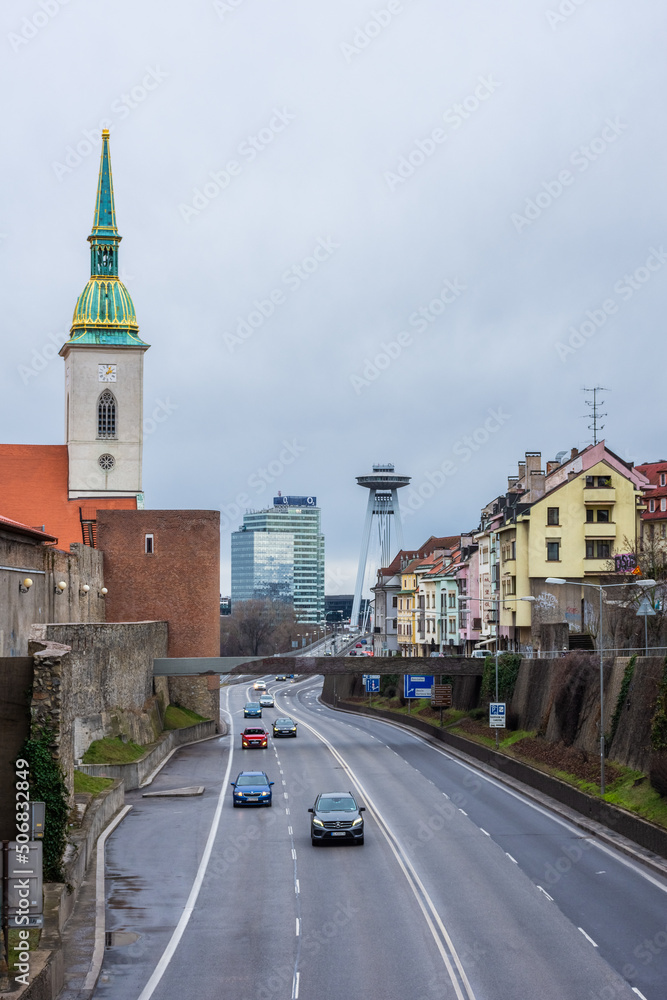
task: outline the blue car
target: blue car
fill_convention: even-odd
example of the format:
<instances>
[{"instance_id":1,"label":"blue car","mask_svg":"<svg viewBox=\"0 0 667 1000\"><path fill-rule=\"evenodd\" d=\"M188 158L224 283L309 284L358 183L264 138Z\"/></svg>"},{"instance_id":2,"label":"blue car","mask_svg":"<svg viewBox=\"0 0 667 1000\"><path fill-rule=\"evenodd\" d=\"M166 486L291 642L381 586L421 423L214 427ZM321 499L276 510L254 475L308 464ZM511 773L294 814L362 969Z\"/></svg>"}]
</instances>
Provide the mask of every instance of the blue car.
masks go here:
<instances>
[{"instance_id":1,"label":"blue car","mask_svg":"<svg viewBox=\"0 0 667 1000\"><path fill-rule=\"evenodd\" d=\"M262 707L259 702L248 702L244 707L244 718L262 718Z\"/></svg>"},{"instance_id":2,"label":"blue car","mask_svg":"<svg viewBox=\"0 0 667 1000\"><path fill-rule=\"evenodd\" d=\"M269 780L267 774L262 771L242 771L231 784L233 788L233 806L252 804L267 806L272 806L272 794L271 787L275 783Z\"/></svg>"}]
</instances>

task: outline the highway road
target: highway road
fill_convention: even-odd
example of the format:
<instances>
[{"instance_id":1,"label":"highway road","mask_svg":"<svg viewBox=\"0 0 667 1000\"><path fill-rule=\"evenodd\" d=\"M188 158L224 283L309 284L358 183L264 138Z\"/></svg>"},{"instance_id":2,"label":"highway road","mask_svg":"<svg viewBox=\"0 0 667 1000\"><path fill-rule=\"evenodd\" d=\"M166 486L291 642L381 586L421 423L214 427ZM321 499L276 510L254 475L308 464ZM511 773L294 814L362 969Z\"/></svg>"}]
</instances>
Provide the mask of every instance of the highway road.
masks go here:
<instances>
[{"instance_id":1,"label":"highway road","mask_svg":"<svg viewBox=\"0 0 667 1000\"><path fill-rule=\"evenodd\" d=\"M242 705L253 696L250 683L225 687L222 696L231 721L231 735L181 750L160 773L150 790L202 783L207 789L202 797L145 799L136 791L126 797L135 806L107 842L107 930L111 935L95 997L107 1000L214 1000L331 1000L342 996L355 1000L601 1000L664 1000L667 996L667 882L548 811L417 736L382 722L334 712L317 701L322 679L312 678L294 684L269 682L277 708L264 710L264 724L285 713L300 722L298 739L270 739L268 750L241 750ZM308 809L318 792L349 788L367 807L365 845L310 846ZM273 807L232 809L230 781L242 769L264 769L275 783Z\"/></svg>"}]
</instances>

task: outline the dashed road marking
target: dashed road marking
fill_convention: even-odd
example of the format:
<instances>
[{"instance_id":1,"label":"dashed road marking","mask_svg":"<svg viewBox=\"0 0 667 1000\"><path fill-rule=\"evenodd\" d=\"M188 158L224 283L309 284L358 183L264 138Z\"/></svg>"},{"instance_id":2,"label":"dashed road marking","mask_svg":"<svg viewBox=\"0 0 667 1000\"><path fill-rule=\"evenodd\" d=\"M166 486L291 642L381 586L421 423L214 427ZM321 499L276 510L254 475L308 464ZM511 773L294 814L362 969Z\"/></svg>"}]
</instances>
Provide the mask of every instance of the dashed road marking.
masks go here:
<instances>
[{"instance_id":1,"label":"dashed road marking","mask_svg":"<svg viewBox=\"0 0 667 1000\"><path fill-rule=\"evenodd\" d=\"M578 927L579 930L582 934L589 942L589 943L593 945L593 947L597 948L598 946L594 940L588 935L582 927Z\"/></svg>"},{"instance_id":2,"label":"dashed road marking","mask_svg":"<svg viewBox=\"0 0 667 1000\"><path fill-rule=\"evenodd\" d=\"M296 919L296 936L300 936L300 930L301 920L298 916Z\"/></svg>"},{"instance_id":3,"label":"dashed road marking","mask_svg":"<svg viewBox=\"0 0 667 1000\"><path fill-rule=\"evenodd\" d=\"M296 861L297 855L296 851L293 847L291 853L292 855L292 859Z\"/></svg>"},{"instance_id":4,"label":"dashed road marking","mask_svg":"<svg viewBox=\"0 0 667 1000\"><path fill-rule=\"evenodd\" d=\"M459 807L459 812L463 814L463 815L467 817L467 815L468 815L466 811L460 808Z\"/></svg>"},{"instance_id":5,"label":"dashed road marking","mask_svg":"<svg viewBox=\"0 0 667 1000\"><path fill-rule=\"evenodd\" d=\"M291 826L288 826L288 835L291 836L292 836L293 832L293 830Z\"/></svg>"},{"instance_id":6,"label":"dashed road marking","mask_svg":"<svg viewBox=\"0 0 667 1000\"><path fill-rule=\"evenodd\" d=\"M507 857L515 864L518 864L517 860L511 855L507 852L505 852Z\"/></svg>"},{"instance_id":7,"label":"dashed road marking","mask_svg":"<svg viewBox=\"0 0 667 1000\"><path fill-rule=\"evenodd\" d=\"M537 885L538 890L542 892L544 895L549 901L553 901L553 897L541 886Z\"/></svg>"},{"instance_id":8,"label":"dashed road marking","mask_svg":"<svg viewBox=\"0 0 667 1000\"><path fill-rule=\"evenodd\" d=\"M300 884L299 879L296 879L295 884L295 893L298 895L300 892Z\"/></svg>"},{"instance_id":9,"label":"dashed road marking","mask_svg":"<svg viewBox=\"0 0 667 1000\"><path fill-rule=\"evenodd\" d=\"M488 837L490 837L490 835L484 828L480 828L480 830L482 833Z\"/></svg>"},{"instance_id":10,"label":"dashed road marking","mask_svg":"<svg viewBox=\"0 0 667 1000\"><path fill-rule=\"evenodd\" d=\"M632 990L637 996L641 998L641 1000L646 1000L646 997L640 992L638 988L634 987L633 986Z\"/></svg>"}]
</instances>

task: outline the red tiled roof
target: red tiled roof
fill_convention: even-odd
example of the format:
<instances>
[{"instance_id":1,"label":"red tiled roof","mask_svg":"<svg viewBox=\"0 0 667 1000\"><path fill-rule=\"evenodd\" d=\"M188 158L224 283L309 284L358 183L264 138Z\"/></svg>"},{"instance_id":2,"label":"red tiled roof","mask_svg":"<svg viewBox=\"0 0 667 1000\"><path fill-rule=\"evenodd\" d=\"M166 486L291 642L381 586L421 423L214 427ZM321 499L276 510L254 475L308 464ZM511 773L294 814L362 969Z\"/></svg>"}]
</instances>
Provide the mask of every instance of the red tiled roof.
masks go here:
<instances>
[{"instance_id":1,"label":"red tiled roof","mask_svg":"<svg viewBox=\"0 0 667 1000\"><path fill-rule=\"evenodd\" d=\"M15 520L0 515L0 528L6 528L14 532L42 540L45 542L53 543L57 541L56 537L48 534L40 529L23 524Z\"/></svg>"},{"instance_id":2,"label":"red tiled roof","mask_svg":"<svg viewBox=\"0 0 667 1000\"><path fill-rule=\"evenodd\" d=\"M68 549L72 543L85 541L82 530L80 507L93 512L97 509L136 509L136 497L103 497L69 501L68 496L68 449L66 445L24 445L0 444L0 482L2 489L2 506L5 516L24 524L41 525L57 542L60 548Z\"/></svg>"}]
</instances>

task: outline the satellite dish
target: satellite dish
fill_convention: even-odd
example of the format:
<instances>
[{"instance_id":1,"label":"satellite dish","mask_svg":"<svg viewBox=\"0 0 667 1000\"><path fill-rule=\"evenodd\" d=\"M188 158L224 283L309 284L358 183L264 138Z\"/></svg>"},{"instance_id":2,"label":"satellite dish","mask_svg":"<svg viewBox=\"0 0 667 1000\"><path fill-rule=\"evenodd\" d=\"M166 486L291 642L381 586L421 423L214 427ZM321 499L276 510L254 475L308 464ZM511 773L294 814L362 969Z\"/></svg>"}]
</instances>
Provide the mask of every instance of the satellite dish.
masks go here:
<instances>
[{"instance_id":1,"label":"satellite dish","mask_svg":"<svg viewBox=\"0 0 667 1000\"><path fill-rule=\"evenodd\" d=\"M556 454L555 459L556 462L561 463L563 458L567 453L567 451L560 451L560 452Z\"/></svg>"}]
</instances>

